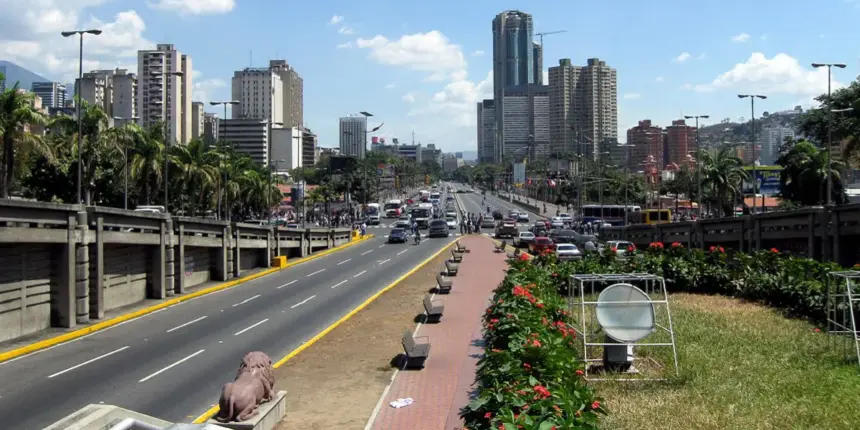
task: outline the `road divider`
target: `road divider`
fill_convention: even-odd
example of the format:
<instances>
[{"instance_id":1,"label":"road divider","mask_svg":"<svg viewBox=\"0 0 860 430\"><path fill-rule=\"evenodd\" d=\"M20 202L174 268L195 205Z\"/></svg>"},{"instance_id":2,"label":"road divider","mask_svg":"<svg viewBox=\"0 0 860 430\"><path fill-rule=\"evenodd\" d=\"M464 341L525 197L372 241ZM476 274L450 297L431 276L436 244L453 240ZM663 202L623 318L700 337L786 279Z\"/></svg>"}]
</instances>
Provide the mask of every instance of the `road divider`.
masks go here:
<instances>
[{"instance_id":1,"label":"road divider","mask_svg":"<svg viewBox=\"0 0 860 430\"><path fill-rule=\"evenodd\" d=\"M155 305L141 309L90 325L86 327L36 342L25 346L0 353L0 364L7 361L52 347L96 333L118 325L190 300L240 285L249 281L257 279L300 264L308 262L356 245L372 239L375 235L367 234L357 240L301 258L288 262L282 267L276 267L263 270L247 276L235 279L161 302Z\"/></svg>"}]
</instances>

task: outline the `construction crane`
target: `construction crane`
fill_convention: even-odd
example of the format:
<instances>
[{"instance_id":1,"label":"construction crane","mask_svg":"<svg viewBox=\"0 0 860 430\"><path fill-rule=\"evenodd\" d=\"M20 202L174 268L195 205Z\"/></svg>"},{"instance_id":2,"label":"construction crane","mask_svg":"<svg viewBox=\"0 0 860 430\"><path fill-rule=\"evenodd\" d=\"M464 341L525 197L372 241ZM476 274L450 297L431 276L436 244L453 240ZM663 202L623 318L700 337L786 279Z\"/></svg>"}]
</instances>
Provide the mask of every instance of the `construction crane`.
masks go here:
<instances>
[{"instance_id":1,"label":"construction crane","mask_svg":"<svg viewBox=\"0 0 860 430\"><path fill-rule=\"evenodd\" d=\"M540 40L540 44L542 48L543 46L543 38L545 35L549 35L563 33L567 32L567 30L561 30L557 31L543 32L535 33L535 35L539 36Z\"/></svg>"}]
</instances>

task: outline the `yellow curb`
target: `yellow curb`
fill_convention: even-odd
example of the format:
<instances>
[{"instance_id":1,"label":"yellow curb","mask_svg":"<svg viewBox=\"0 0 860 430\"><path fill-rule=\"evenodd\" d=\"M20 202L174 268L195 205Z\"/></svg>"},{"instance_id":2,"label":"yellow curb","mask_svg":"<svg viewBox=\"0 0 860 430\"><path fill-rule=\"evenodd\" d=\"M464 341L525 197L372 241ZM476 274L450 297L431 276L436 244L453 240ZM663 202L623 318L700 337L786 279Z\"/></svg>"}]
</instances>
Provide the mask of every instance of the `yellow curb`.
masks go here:
<instances>
[{"instance_id":1,"label":"yellow curb","mask_svg":"<svg viewBox=\"0 0 860 430\"><path fill-rule=\"evenodd\" d=\"M493 242L497 245L499 245L503 242L486 236L481 236ZM509 250L510 248L510 252L514 252L517 249L510 245L506 245L506 247L505 251ZM535 256L527 252L520 251L521 254L527 255L530 259L535 258Z\"/></svg>"},{"instance_id":2,"label":"yellow curb","mask_svg":"<svg viewBox=\"0 0 860 430\"><path fill-rule=\"evenodd\" d=\"M115 326L119 324L192 299L227 289L299 264L313 260L373 238L373 235L366 235L364 239L344 244L295 261L289 262L282 268L270 268L245 277L236 279L162 302L158 304L91 325L87 327L44 340L5 352L0 353L0 363L38 351L63 343Z\"/></svg>"},{"instance_id":3,"label":"yellow curb","mask_svg":"<svg viewBox=\"0 0 860 430\"><path fill-rule=\"evenodd\" d=\"M455 241L445 246L428 258L373 295L334 323L282 358L273 365L274 368L278 368L283 365L303 351L317 342L337 327L350 319L385 293L390 290L422 268L449 248L454 245ZM195 419L192 423L197 424L201 424L206 422L219 411L219 406L215 405Z\"/></svg>"}]
</instances>

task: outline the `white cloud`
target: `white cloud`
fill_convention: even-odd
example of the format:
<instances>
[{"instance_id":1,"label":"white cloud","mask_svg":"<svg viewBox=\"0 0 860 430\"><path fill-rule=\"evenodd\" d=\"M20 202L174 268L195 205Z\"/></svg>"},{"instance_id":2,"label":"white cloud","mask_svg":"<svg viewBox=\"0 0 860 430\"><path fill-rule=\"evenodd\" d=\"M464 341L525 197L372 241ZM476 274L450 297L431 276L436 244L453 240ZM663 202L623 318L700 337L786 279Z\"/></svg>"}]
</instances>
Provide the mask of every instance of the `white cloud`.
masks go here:
<instances>
[{"instance_id":1,"label":"white cloud","mask_svg":"<svg viewBox=\"0 0 860 430\"><path fill-rule=\"evenodd\" d=\"M27 2L0 1L0 58L13 62L32 71L63 82L72 82L77 75L79 42L77 36L64 38L59 35L60 31L79 28L98 28L104 32L99 36L84 35L84 71L95 69L108 69L117 67L130 68L135 71L137 50L154 48L155 44L143 36L146 26L142 18L133 10L116 13L111 20L104 21L92 15L86 20L82 19L88 8L100 5L108 0L40 0Z\"/></svg>"},{"instance_id":2,"label":"white cloud","mask_svg":"<svg viewBox=\"0 0 860 430\"><path fill-rule=\"evenodd\" d=\"M731 38L732 42L739 43L743 43L749 40L750 36L749 34L745 33L741 33L736 35Z\"/></svg>"},{"instance_id":3,"label":"white cloud","mask_svg":"<svg viewBox=\"0 0 860 430\"><path fill-rule=\"evenodd\" d=\"M402 96L402 100L407 103L414 103L416 99L415 98L415 94L412 92L410 92Z\"/></svg>"},{"instance_id":4,"label":"white cloud","mask_svg":"<svg viewBox=\"0 0 860 430\"><path fill-rule=\"evenodd\" d=\"M235 6L235 0L159 0L156 2L147 2L151 8L164 10L175 11L183 15L223 14L232 11Z\"/></svg>"},{"instance_id":5,"label":"white cloud","mask_svg":"<svg viewBox=\"0 0 860 430\"><path fill-rule=\"evenodd\" d=\"M476 50L471 53L472 56L482 56L484 55L484 51L482 50Z\"/></svg>"},{"instance_id":6,"label":"white cloud","mask_svg":"<svg viewBox=\"0 0 860 430\"><path fill-rule=\"evenodd\" d=\"M339 28L338 32L341 34L348 35L352 35L354 32L355 31L351 28L344 26L343 26Z\"/></svg>"},{"instance_id":7,"label":"white cloud","mask_svg":"<svg viewBox=\"0 0 860 430\"><path fill-rule=\"evenodd\" d=\"M638 93L627 93L623 95L623 98L629 100L634 100L642 98L640 97L642 96Z\"/></svg>"},{"instance_id":8,"label":"white cloud","mask_svg":"<svg viewBox=\"0 0 860 430\"><path fill-rule=\"evenodd\" d=\"M692 58L692 55L688 52L682 52L682 53L677 56L677 57L673 59L673 61L679 63L683 63L687 61Z\"/></svg>"},{"instance_id":9,"label":"white cloud","mask_svg":"<svg viewBox=\"0 0 860 430\"><path fill-rule=\"evenodd\" d=\"M441 91L434 94L428 103L409 112L410 116L438 115L442 114L451 116L455 126L472 127L476 126L476 106L479 101L492 97L493 86L492 71L490 71L484 80L476 83L467 79L449 82Z\"/></svg>"},{"instance_id":10,"label":"white cloud","mask_svg":"<svg viewBox=\"0 0 860 430\"><path fill-rule=\"evenodd\" d=\"M390 83L385 86L386 89L392 89L396 88L397 85L394 83Z\"/></svg>"},{"instance_id":11,"label":"white cloud","mask_svg":"<svg viewBox=\"0 0 860 430\"><path fill-rule=\"evenodd\" d=\"M227 87L226 81L216 78L205 79L194 81L192 93L192 100L202 102L206 105L211 100L214 92Z\"/></svg>"},{"instance_id":12,"label":"white cloud","mask_svg":"<svg viewBox=\"0 0 860 430\"><path fill-rule=\"evenodd\" d=\"M745 62L736 64L732 69L716 77L711 83L695 85L694 89L698 92L711 92L717 90L734 90L742 92L754 92L765 95L778 94L786 94L810 96L816 96L826 92L828 79L826 68L816 69L803 66L796 59L782 52L769 59L762 53L757 53L752 54ZM835 81L831 84L837 89L843 85Z\"/></svg>"},{"instance_id":13,"label":"white cloud","mask_svg":"<svg viewBox=\"0 0 860 430\"><path fill-rule=\"evenodd\" d=\"M662 83L660 82L664 82L664 80L665 80L663 76L659 76L655 78L655 82Z\"/></svg>"},{"instance_id":14,"label":"white cloud","mask_svg":"<svg viewBox=\"0 0 860 430\"><path fill-rule=\"evenodd\" d=\"M329 23L329 25L336 25L342 22L344 18L343 16L334 15L330 20Z\"/></svg>"},{"instance_id":15,"label":"white cloud","mask_svg":"<svg viewBox=\"0 0 860 430\"><path fill-rule=\"evenodd\" d=\"M378 35L370 39L359 39L355 42L357 47L370 50L370 57L382 64L403 67L418 71L436 73L449 73L454 71L466 69L467 64L463 53L459 45L452 44L441 32L435 30L425 33L419 33L403 36L397 40L390 40L383 36Z\"/></svg>"},{"instance_id":16,"label":"white cloud","mask_svg":"<svg viewBox=\"0 0 860 430\"><path fill-rule=\"evenodd\" d=\"M343 43L336 45L336 48L341 49L345 49L352 48L353 46L352 42L346 42L344 43Z\"/></svg>"}]
</instances>

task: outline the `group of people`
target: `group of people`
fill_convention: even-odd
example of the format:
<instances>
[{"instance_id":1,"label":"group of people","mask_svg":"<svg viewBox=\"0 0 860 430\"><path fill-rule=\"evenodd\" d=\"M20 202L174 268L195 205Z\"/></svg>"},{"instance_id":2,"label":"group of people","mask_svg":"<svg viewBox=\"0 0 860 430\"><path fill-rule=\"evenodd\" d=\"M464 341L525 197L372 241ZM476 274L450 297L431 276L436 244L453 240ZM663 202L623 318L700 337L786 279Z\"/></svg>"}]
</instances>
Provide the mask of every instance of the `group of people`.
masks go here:
<instances>
[{"instance_id":1,"label":"group of people","mask_svg":"<svg viewBox=\"0 0 860 430\"><path fill-rule=\"evenodd\" d=\"M470 213L472 212L467 213L465 211L461 212L460 231L461 234L471 234L474 232L479 232L484 219L484 215L480 214Z\"/></svg>"}]
</instances>

